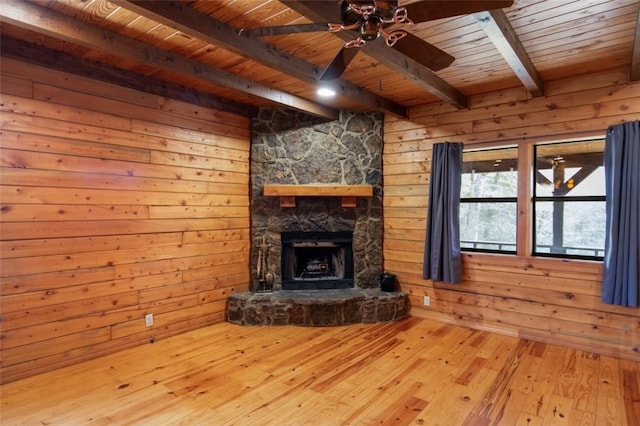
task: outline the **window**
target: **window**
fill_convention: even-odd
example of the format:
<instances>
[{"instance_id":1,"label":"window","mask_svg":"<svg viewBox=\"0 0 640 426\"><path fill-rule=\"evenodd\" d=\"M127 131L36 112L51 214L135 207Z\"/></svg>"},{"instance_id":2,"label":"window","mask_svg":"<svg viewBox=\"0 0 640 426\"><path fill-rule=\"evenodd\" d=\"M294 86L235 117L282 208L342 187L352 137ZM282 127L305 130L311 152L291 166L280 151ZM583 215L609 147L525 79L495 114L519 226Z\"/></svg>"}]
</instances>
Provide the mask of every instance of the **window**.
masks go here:
<instances>
[{"instance_id":1,"label":"window","mask_svg":"<svg viewBox=\"0 0 640 426\"><path fill-rule=\"evenodd\" d=\"M605 224L605 192L603 158L604 144L603 140L555 144L535 146L534 225L534 254L539 255L602 259L604 254Z\"/></svg>"},{"instance_id":2,"label":"window","mask_svg":"<svg viewBox=\"0 0 640 426\"><path fill-rule=\"evenodd\" d=\"M509 148L475 151L467 151L463 153L463 164L461 186L460 223L461 248L470 251L482 251L512 253L516 253L517 209L517 147Z\"/></svg>"},{"instance_id":3,"label":"window","mask_svg":"<svg viewBox=\"0 0 640 426\"><path fill-rule=\"evenodd\" d=\"M497 149L469 150L464 152L461 185L460 224L461 248L465 251L474 251L600 260L604 257L605 223L605 190L603 161L604 139L534 145L529 144Z\"/></svg>"}]
</instances>

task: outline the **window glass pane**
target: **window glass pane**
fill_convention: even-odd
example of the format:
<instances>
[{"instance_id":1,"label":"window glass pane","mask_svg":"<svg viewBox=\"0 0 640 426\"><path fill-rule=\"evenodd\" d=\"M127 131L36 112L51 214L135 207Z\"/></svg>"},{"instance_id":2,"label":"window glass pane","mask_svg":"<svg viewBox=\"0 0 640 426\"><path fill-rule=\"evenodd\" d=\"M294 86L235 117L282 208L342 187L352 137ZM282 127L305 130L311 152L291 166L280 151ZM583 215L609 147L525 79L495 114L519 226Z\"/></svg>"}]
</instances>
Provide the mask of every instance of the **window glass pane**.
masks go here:
<instances>
[{"instance_id":1,"label":"window glass pane","mask_svg":"<svg viewBox=\"0 0 640 426\"><path fill-rule=\"evenodd\" d=\"M515 252L516 248L516 202L473 203L469 202L460 204L460 218L461 248L466 248L492 250Z\"/></svg>"},{"instance_id":2,"label":"window glass pane","mask_svg":"<svg viewBox=\"0 0 640 426\"><path fill-rule=\"evenodd\" d=\"M604 253L605 225L605 201L586 202L572 201L539 201L535 203L536 215L536 253L545 253L565 255L593 256L602 257Z\"/></svg>"},{"instance_id":3,"label":"window glass pane","mask_svg":"<svg viewBox=\"0 0 640 426\"><path fill-rule=\"evenodd\" d=\"M603 158L604 140L597 140L546 145L540 145L536 147L536 177L535 194L539 197L552 196L556 197L573 196L604 196L605 192Z\"/></svg>"},{"instance_id":4,"label":"window glass pane","mask_svg":"<svg viewBox=\"0 0 640 426\"><path fill-rule=\"evenodd\" d=\"M461 198L486 198L517 197L517 147L500 149L464 152L461 186Z\"/></svg>"}]
</instances>

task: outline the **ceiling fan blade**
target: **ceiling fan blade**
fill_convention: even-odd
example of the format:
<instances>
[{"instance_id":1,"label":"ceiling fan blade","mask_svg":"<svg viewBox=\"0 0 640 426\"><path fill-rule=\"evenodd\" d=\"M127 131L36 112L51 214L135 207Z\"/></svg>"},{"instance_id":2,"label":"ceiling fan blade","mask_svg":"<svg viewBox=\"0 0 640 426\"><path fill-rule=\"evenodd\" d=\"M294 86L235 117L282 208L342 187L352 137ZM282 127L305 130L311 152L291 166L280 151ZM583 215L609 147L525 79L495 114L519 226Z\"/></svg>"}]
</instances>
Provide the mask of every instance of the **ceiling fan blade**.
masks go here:
<instances>
[{"instance_id":1,"label":"ceiling fan blade","mask_svg":"<svg viewBox=\"0 0 640 426\"><path fill-rule=\"evenodd\" d=\"M238 34L248 37L264 37L269 36L291 34L295 33L316 32L328 31L329 27L329 23L315 23L292 25L279 26L265 27L261 27L249 29L244 29L238 30Z\"/></svg>"},{"instance_id":2,"label":"ceiling fan blade","mask_svg":"<svg viewBox=\"0 0 640 426\"><path fill-rule=\"evenodd\" d=\"M392 48L400 52L406 56L425 66L434 71L440 70L449 66L455 59L454 57L411 33L407 33L407 35L396 42Z\"/></svg>"},{"instance_id":3,"label":"ceiling fan blade","mask_svg":"<svg viewBox=\"0 0 640 426\"><path fill-rule=\"evenodd\" d=\"M358 52L360 50L357 48L349 48L343 47L333 59L331 63L327 66L318 79L324 81L328 80L332 80L340 77Z\"/></svg>"},{"instance_id":4,"label":"ceiling fan blade","mask_svg":"<svg viewBox=\"0 0 640 426\"><path fill-rule=\"evenodd\" d=\"M374 2L376 6L377 7L384 10L390 10L395 9L398 5L398 0L377 0Z\"/></svg>"},{"instance_id":5,"label":"ceiling fan blade","mask_svg":"<svg viewBox=\"0 0 640 426\"><path fill-rule=\"evenodd\" d=\"M513 4L513 0L453 0L449 1L435 0L422 0L402 6L407 9L407 16L415 23L417 23L479 12L489 10L500 9L509 7Z\"/></svg>"}]
</instances>

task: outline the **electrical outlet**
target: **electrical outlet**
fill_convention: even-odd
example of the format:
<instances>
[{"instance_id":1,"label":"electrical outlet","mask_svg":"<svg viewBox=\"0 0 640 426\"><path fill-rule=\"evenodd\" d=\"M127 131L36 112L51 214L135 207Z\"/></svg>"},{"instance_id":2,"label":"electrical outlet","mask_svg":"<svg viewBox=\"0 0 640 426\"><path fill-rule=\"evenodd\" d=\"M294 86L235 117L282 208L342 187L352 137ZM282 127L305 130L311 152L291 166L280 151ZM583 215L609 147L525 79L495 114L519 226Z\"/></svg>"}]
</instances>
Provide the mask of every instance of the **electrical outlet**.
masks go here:
<instances>
[{"instance_id":1,"label":"electrical outlet","mask_svg":"<svg viewBox=\"0 0 640 426\"><path fill-rule=\"evenodd\" d=\"M426 306L430 306L430 296L424 296L423 301L423 305Z\"/></svg>"},{"instance_id":2,"label":"electrical outlet","mask_svg":"<svg viewBox=\"0 0 640 426\"><path fill-rule=\"evenodd\" d=\"M153 314L146 314L145 317L145 325L146 327L150 327L153 326L154 322Z\"/></svg>"}]
</instances>

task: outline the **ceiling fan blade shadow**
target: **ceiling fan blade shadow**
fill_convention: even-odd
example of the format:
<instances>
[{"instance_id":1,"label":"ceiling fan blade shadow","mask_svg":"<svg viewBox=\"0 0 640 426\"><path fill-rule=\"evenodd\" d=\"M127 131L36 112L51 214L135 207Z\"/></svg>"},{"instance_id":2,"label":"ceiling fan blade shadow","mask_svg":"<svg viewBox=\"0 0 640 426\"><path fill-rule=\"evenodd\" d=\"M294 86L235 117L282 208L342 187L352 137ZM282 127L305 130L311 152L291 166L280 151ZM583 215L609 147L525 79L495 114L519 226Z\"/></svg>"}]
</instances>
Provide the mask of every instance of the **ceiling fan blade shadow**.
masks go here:
<instances>
[{"instance_id":1,"label":"ceiling fan blade shadow","mask_svg":"<svg viewBox=\"0 0 640 426\"><path fill-rule=\"evenodd\" d=\"M450 17L469 14L489 10L500 9L509 7L513 4L513 0L457 0L453 1L431 0L422 0L402 6L407 9L407 16L415 23L430 21Z\"/></svg>"},{"instance_id":2,"label":"ceiling fan blade shadow","mask_svg":"<svg viewBox=\"0 0 640 426\"><path fill-rule=\"evenodd\" d=\"M238 30L238 34L247 37L262 37L297 33L316 32L329 31L329 23L314 23L291 25L280 26L262 27Z\"/></svg>"},{"instance_id":3,"label":"ceiling fan blade shadow","mask_svg":"<svg viewBox=\"0 0 640 426\"><path fill-rule=\"evenodd\" d=\"M336 55L333 59L331 63L327 66L318 79L323 81L332 80L340 77L358 52L360 50L357 48L349 48L343 47Z\"/></svg>"},{"instance_id":4,"label":"ceiling fan blade shadow","mask_svg":"<svg viewBox=\"0 0 640 426\"><path fill-rule=\"evenodd\" d=\"M434 71L438 71L447 67L455 60L455 58L437 47L408 32L407 35L396 42L392 48Z\"/></svg>"}]
</instances>

